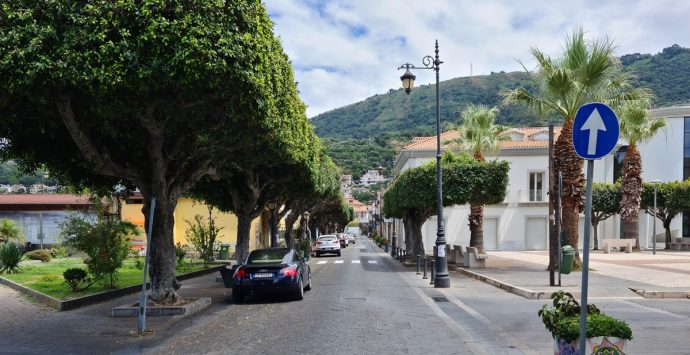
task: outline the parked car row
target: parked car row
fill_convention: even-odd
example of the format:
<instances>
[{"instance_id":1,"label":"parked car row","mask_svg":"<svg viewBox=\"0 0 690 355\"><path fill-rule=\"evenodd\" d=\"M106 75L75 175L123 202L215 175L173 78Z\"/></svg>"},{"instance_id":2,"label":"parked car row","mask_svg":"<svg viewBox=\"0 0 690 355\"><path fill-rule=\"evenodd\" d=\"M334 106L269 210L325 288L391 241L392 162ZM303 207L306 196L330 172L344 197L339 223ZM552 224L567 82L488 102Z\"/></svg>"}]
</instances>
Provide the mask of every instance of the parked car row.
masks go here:
<instances>
[{"instance_id":1,"label":"parked car row","mask_svg":"<svg viewBox=\"0 0 690 355\"><path fill-rule=\"evenodd\" d=\"M232 298L235 303L242 303L247 296L261 295L286 294L297 300L303 300L304 291L312 289L311 270L308 262L309 256L302 255L296 250L292 248L267 248L252 251L244 263L233 269L222 269L221 273L226 287L232 287ZM329 253L341 256L341 247L346 247L349 243L355 244L354 234L342 233L338 235L329 234L318 237L313 246L312 251L317 257Z\"/></svg>"}]
</instances>

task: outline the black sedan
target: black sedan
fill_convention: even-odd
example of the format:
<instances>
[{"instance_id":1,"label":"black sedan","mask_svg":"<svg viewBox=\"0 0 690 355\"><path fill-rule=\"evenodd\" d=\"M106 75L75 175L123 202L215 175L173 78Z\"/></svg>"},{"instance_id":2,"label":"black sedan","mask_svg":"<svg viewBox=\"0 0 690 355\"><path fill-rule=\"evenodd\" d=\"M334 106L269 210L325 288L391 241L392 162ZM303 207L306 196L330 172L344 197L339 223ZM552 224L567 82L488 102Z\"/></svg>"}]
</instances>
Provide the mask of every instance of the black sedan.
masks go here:
<instances>
[{"instance_id":1,"label":"black sedan","mask_svg":"<svg viewBox=\"0 0 690 355\"><path fill-rule=\"evenodd\" d=\"M250 253L245 264L240 265L233 274L232 287L233 301L237 303L244 301L246 296L263 294L268 295L278 293L288 293L294 300L303 300L304 290L311 290L310 267L306 257L301 256L295 249L285 248L256 249Z\"/></svg>"}]
</instances>

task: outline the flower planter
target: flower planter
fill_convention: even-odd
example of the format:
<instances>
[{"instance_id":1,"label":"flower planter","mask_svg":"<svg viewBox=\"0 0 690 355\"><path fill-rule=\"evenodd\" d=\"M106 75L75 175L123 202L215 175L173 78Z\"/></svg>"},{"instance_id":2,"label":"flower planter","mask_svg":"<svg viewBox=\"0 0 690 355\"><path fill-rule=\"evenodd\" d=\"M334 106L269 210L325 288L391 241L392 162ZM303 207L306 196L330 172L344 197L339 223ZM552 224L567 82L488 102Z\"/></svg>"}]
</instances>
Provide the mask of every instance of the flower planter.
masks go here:
<instances>
[{"instance_id":1,"label":"flower planter","mask_svg":"<svg viewBox=\"0 0 690 355\"><path fill-rule=\"evenodd\" d=\"M585 354L596 354L619 355L624 355L625 347L627 340L614 337L596 337L586 339L586 345ZM554 339L554 355L575 355L579 354L578 348L579 344L578 340L569 343L558 337Z\"/></svg>"}]
</instances>

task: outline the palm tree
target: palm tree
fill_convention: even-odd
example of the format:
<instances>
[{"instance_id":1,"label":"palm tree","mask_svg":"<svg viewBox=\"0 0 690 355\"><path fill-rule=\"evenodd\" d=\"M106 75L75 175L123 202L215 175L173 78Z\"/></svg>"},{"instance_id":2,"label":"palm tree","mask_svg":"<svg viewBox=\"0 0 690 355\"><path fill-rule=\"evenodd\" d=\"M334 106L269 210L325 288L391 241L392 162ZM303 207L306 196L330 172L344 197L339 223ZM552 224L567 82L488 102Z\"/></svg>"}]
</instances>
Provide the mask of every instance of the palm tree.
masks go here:
<instances>
[{"instance_id":1,"label":"palm tree","mask_svg":"<svg viewBox=\"0 0 690 355\"><path fill-rule=\"evenodd\" d=\"M607 38L593 41L584 40L584 31L579 27L566 40L564 51L559 58L551 58L535 47L530 50L538 65L536 73L531 73L525 69L532 80L533 90L520 87L505 93L504 103L522 103L541 117L552 117L556 115L563 119L563 126L554 148L554 169L561 172L563 177L562 204L562 224L566 242L577 250L578 242L578 226L579 214L584 207L583 170L583 160L575 153L572 140L573 122L578 109L584 104L591 102L602 102L616 108L626 101L649 97L649 92L645 89L633 87L634 75L623 68L619 60L614 54L614 43ZM550 196L556 197L556 179L550 179ZM576 267L580 266L579 253L576 253Z\"/></svg>"},{"instance_id":2,"label":"palm tree","mask_svg":"<svg viewBox=\"0 0 690 355\"><path fill-rule=\"evenodd\" d=\"M14 224L11 220L5 218L0 220L0 242L23 242L24 240L21 229Z\"/></svg>"},{"instance_id":3,"label":"palm tree","mask_svg":"<svg viewBox=\"0 0 690 355\"><path fill-rule=\"evenodd\" d=\"M458 128L459 136L458 141L460 142L462 149L471 151L475 159L479 161L484 161L484 153L490 151L494 151L498 149L500 141L506 140L509 138L503 134L509 127L494 124L499 110L495 107L489 108L482 105L469 105L461 112L461 117L462 125ZM480 253L484 253L483 234L483 205L470 205L469 224L471 234L470 239L470 246L477 248Z\"/></svg>"},{"instance_id":4,"label":"palm tree","mask_svg":"<svg viewBox=\"0 0 690 355\"><path fill-rule=\"evenodd\" d=\"M621 185L621 216L623 227L623 238L636 239L636 249L639 250L639 215L641 195L643 189L641 176L642 168L641 158L636 146L640 143L649 141L660 129L664 129L666 123L665 119L651 120L646 115L650 105L648 100L638 100L627 103L620 108L618 115L620 126L620 135L629 142L623 163L623 177Z\"/></svg>"}]
</instances>

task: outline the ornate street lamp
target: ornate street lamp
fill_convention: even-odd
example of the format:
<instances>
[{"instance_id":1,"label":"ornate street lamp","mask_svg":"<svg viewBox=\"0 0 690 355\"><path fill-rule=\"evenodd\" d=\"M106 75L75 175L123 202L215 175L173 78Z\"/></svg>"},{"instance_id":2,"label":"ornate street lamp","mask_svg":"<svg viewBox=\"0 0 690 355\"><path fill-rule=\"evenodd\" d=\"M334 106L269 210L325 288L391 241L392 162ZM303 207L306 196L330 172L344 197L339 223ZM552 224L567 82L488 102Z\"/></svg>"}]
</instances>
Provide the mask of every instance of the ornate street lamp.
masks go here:
<instances>
[{"instance_id":1,"label":"ornate street lamp","mask_svg":"<svg viewBox=\"0 0 690 355\"><path fill-rule=\"evenodd\" d=\"M435 56L433 57L428 55L422 58L423 67L416 67L412 64L408 63L402 65L398 69L406 69L406 71L401 77L403 87L408 96L413 87L416 77L409 69L430 69L436 71L436 127L437 149L436 159L437 175L437 231L435 263L435 277L434 288L450 288L450 282L445 251L446 239L443 224L442 174L441 161L440 128L439 78L439 70L442 63L439 58L438 40L435 41Z\"/></svg>"},{"instance_id":2,"label":"ornate street lamp","mask_svg":"<svg viewBox=\"0 0 690 355\"><path fill-rule=\"evenodd\" d=\"M304 236L304 240L310 240L311 239L309 227L309 219L310 213L307 211L306 210L303 214L303 218L305 221L305 227ZM306 238L309 237L308 239Z\"/></svg>"}]
</instances>

